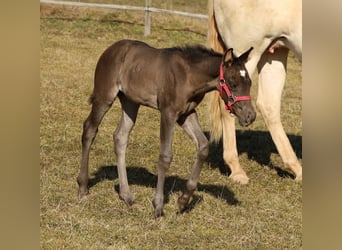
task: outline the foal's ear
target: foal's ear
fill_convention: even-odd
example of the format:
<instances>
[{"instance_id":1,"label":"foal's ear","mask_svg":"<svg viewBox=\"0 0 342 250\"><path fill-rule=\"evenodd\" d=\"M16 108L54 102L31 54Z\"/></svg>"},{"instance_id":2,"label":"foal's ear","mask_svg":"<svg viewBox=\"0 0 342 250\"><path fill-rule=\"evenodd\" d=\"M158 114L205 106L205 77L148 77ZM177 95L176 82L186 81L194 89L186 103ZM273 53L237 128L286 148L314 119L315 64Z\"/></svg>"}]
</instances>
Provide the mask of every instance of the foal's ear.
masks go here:
<instances>
[{"instance_id":1,"label":"foal's ear","mask_svg":"<svg viewBox=\"0 0 342 250\"><path fill-rule=\"evenodd\" d=\"M223 59L225 66L231 66L233 62L234 59L233 48L231 48L227 50L224 55Z\"/></svg>"},{"instance_id":2,"label":"foal's ear","mask_svg":"<svg viewBox=\"0 0 342 250\"><path fill-rule=\"evenodd\" d=\"M239 58L240 61L244 63L246 63L248 61L248 57L253 48L252 46L251 48L242 54Z\"/></svg>"}]
</instances>

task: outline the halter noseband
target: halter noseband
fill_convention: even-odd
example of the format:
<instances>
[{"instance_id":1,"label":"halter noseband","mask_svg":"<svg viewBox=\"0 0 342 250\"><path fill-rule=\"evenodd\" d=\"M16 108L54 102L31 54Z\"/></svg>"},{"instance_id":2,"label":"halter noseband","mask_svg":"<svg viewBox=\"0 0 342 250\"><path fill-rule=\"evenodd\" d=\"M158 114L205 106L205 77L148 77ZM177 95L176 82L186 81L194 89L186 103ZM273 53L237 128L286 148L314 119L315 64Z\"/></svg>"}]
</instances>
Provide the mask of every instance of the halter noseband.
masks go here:
<instances>
[{"instance_id":1,"label":"halter noseband","mask_svg":"<svg viewBox=\"0 0 342 250\"><path fill-rule=\"evenodd\" d=\"M219 92L222 99L223 90L224 90L228 98L228 102L226 103L225 104L225 109L229 111L231 113L235 112L234 111L233 105L237 102L240 101L246 101L251 100L251 96L237 96L233 95L233 94L228 87L228 86L225 81L223 71L223 64L222 62L220 66L219 85Z\"/></svg>"}]
</instances>

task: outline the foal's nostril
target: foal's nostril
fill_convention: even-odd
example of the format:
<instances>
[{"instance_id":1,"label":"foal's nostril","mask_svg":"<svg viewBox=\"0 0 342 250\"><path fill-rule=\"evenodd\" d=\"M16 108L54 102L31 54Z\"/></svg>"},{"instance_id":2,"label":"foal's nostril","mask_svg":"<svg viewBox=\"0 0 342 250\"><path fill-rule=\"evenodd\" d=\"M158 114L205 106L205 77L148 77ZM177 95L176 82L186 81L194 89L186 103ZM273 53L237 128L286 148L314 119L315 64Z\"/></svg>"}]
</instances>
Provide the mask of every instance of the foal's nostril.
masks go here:
<instances>
[{"instance_id":1,"label":"foal's nostril","mask_svg":"<svg viewBox=\"0 0 342 250\"><path fill-rule=\"evenodd\" d=\"M247 126L250 125L253 121L254 123L255 117L256 119L256 114L253 110L249 110L246 115L245 122L244 121L245 125L243 126Z\"/></svg>"},{"instance_id":2,"label":"foal's nostril","mask_svg":"<svg viewBox=\"0 0 342 250\"><path fill-rule=\"evenodd\" d=\"M256 116L256 113L253 111L249 111L248 113L248 117L247 118L250 123L251 123L255 120Z\"/></svg>"}]
</instances>

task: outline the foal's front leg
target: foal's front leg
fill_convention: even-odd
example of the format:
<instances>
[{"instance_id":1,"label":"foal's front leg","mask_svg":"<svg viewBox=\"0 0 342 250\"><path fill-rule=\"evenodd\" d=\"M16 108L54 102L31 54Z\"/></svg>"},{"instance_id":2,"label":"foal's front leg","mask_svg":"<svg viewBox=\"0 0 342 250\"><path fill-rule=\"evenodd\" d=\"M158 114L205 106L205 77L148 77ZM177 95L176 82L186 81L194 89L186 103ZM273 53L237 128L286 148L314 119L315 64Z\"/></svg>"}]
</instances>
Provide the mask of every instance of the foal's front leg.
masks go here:
<instances>
[{"instance_id":1,"label":"foal's front leg","mask_svg":"<svg viewBox=\"0 0 342 250\"><path fill-rule=\"evenodd\" d=\"M192 171L186 185L186 188L178 200L179 209L182 211L186 208L191 197L197 186L201 170L203 164L207 159L209 151L209 144L208 140L203 133L198 120L197 115L194 110L191 114L186 117L181 117L177 122L184 130L193 140L196 144L197 152L197 157L192 169Z\"/></svg>"},{"instance_id":2,"label":"foal's front leg","mask_svg":"<svg viewBox=\"0 0 342 250\"><path fill-rule=\"evenodd\" d=\"M158 166L158 176L157 185L153 201L153 205L155 210L154 213L155 218L159 217L164 215L163 209L164 203L164 189L165 177L166 173L170 166L172 159L173 154L172 151L172 140L176 119L170 112L166 111L161 113L160 137L160 150Z\"/></svg>"}]
</instances>

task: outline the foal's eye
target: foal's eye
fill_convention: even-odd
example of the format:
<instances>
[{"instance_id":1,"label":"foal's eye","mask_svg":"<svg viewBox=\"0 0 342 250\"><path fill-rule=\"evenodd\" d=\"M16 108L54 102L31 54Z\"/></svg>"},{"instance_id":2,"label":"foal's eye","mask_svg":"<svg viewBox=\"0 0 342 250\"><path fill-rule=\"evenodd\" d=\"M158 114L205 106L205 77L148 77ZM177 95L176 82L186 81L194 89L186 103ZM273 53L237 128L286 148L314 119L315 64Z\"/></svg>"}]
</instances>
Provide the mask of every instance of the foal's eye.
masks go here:
<instances>
[{"instance_id":1,"label":"foal's eye","mask_svg":"<svg viewBox=\"0 0 342 250\"><path fill-rule=\"evenodd\" d=\"M237 84L233 83L230 83L229 85L231 89L236 89L237 88Z\"/></svg>"}]
</instances>

